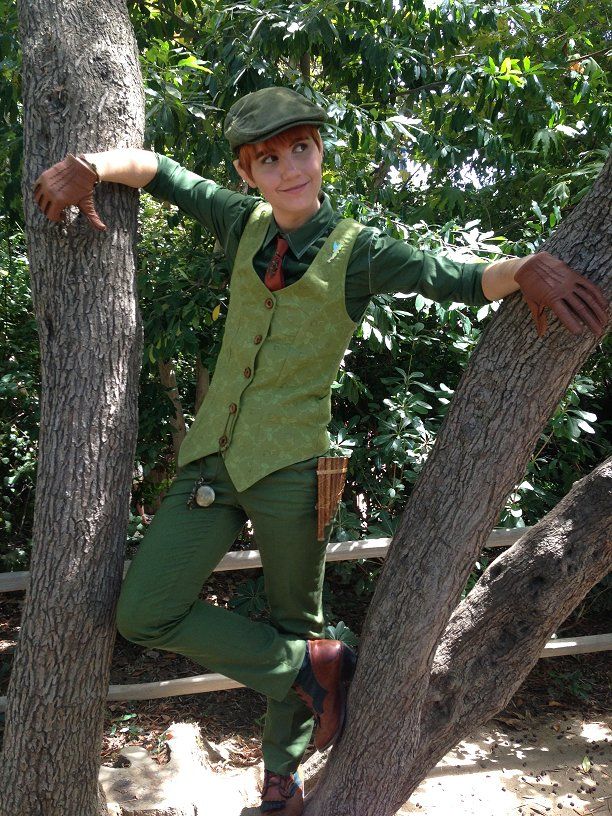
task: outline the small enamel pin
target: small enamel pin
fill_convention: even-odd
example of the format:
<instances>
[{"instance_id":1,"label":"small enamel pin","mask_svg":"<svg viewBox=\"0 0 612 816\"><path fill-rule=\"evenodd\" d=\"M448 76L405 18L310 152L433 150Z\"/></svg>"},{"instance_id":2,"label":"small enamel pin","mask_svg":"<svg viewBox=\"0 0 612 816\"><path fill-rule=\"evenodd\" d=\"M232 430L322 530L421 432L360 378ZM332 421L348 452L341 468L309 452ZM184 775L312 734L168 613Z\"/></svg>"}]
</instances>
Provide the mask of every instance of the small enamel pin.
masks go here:
<instances>
[{"instance_id":1,"label":"small enamel pin","mask_svg":"<svg viewBox=\"0 0 612 816\"><path fill-rule=\"evenodd\" d=\"M341 242L337 242L337 241L332 244L332 252L329 257L327 262L330 263L329 262L333 261L338 254L341 249L343 248Z\"/></svg>"}]
</instances>

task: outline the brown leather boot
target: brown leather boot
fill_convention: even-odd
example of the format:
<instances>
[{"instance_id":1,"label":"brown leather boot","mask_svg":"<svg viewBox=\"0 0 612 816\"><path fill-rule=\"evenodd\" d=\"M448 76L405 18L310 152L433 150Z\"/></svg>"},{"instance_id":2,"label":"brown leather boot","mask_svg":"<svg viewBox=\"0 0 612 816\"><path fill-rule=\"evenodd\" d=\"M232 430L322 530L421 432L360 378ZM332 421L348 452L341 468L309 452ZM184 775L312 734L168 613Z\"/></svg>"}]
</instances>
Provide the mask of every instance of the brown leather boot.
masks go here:
<instances>
[{"instance_id":1,"label":"brown leather boot","mask_svg":"<svg viewBox=\"0 0 612 816\"><path fill-rule=\"evenodd\" d=\"M281 775L265 770L260 813L273 814L277 813L281 816L300 816L303 812L303 783L298 772L290 775Z\"/></svg>"},{"instance_id":2,"label":"brown leather boot","mask_svg":"<svg viewBox=\"0 0 612 816\"><path fill-rule=\"evenodd\" d=\"M324 751L338 739L342 731L345 719L347 687L354 673L356 662L356 654L341 641L322 639L308 641L306 658L293 687L299 696L311 710L315 717L314 744L319 751Z\"/></svg>"}]
</instances>

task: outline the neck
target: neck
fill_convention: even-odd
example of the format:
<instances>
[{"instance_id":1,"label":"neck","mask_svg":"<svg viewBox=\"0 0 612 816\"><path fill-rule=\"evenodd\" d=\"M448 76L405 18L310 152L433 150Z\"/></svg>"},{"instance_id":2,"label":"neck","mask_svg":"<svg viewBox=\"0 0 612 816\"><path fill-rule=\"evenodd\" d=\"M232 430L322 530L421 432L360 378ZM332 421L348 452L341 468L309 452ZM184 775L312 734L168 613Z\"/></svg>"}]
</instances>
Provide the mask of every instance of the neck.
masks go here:
<instances>
[{"instance_id":1,"label":"neck","mask_svg":"<svg viewBox=\"0 0 612 816\"><path fill-rule=\"evenodd\" d=\"M278 212L273 209L273 215L277 225L281 231L288 232L295 230L304 225L320 208L322 202L317 198L314 206L308 210L294 213L285 211Z\"/></svg>"}]
</instances>

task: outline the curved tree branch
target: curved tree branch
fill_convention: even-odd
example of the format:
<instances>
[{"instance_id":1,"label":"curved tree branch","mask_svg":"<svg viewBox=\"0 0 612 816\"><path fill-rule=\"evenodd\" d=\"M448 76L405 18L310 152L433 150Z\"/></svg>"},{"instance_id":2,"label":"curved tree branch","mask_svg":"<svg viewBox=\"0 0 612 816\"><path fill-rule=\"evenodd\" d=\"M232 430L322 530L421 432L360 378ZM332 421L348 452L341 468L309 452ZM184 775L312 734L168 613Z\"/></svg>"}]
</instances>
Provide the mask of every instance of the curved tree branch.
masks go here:
<instances>
[{"instance_id":1,"label":"curved tree branch","mask_svg":"<svg viewBox=\"0 0 612 816\"><path fill-rule=\"evenodd\" d=\"M589 334L571 337L556 320L544 338L537 338L526 306L517 295L507 300L485 332L460 383L433 451L407 505L376 590L363 633L362 650L350 696L351 710L342 744L332 754L308 816L378 816L395 812L388 803L399 803L406 790L403 784L428 735L420 730L435 652L478 554L494 524L507 495L520 480L541 429L566 390L570 380L596 346L598 340ZM609 298L612 293L612 217L612 159L597 179L590 193L562 224L546 248L600 284Z\"/></svg>"}]
</instances>

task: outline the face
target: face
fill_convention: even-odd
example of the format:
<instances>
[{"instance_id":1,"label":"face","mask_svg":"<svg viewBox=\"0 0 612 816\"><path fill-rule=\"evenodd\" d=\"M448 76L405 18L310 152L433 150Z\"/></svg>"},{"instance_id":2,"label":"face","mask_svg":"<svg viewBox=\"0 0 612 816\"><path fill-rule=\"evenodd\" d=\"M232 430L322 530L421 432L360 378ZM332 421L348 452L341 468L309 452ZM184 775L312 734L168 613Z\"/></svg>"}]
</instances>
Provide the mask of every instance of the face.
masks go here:
<instances>
[{"instance_id":1,"label":"face","mask_svg":"<svg viewBox=\"0 0 612 816\"><path fill-rule=\"evenodd\" d=\"M251 165L250 174L246 173L237 160L234 163L239 174L251 187L258 188L261 194L272 206L275 219L279 227L286 230L295 229L305 223L321 207L318 197L321 186L321 170L322 156L316 143L311 137L303 137L273 152L262 152L257 154Z\"/></svg>"}]
</instances>

